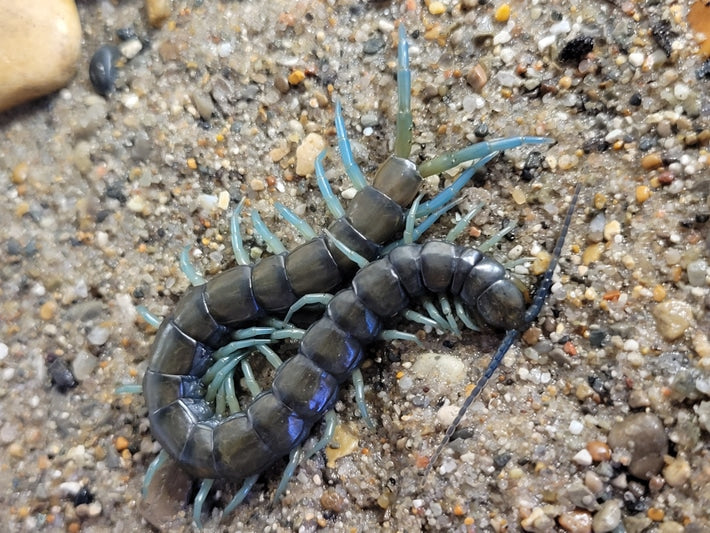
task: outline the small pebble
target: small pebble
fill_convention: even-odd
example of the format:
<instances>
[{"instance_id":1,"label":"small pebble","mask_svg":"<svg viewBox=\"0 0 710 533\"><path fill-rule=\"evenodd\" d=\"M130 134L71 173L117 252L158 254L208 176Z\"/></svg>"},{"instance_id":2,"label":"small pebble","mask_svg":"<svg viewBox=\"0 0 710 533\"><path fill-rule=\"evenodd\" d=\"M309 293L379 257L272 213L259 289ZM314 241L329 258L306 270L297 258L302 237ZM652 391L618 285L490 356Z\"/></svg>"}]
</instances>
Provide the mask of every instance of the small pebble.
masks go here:
<instances>
[{"instance_id":1,"label":"small pebble","mask_svg":"<svg viewBox=\"0 0 710 533\"><path fill-rule=\"evenodd\" d=\"M504 3L497 8L495 12L494 17L497 22L507 22L510 17L511 11L510 4Z\"/></svg>"},{"instance_id":2,"label":"small pebble","mask_svg":"<svg viewBox=\"0 0 710 533\"><path fill-rule=\"evenodd\" d=\"M312 174L315 168L315 159L318 155L326 146L324 138L320 135L316 133L309 133L296 150L296 174L300 176L306 176Z\"/></svg>"},{"instance_id":3,"label":"small pebble","mask_svg":"<svg viewBox=\"0 0 710 533\"><path fill-rule=\"evenodd\" d=\"M665 300L654 307L652 312L655 319L656 328L665 340L669 341L673 341L681 337L691 325L693 321L693 316L692 307L687 302L679 300Z\"/></svg>"},{"instance_id":4,"label":"small pebble","mask_svg":"<svg viewBox=\"0 0 710 533\"><path fill-rule=\"evenodd\" d=\"M66 361L60 357L56 357L49 365L47 369L52 383L61 392L65 392L69 389L76 387L78 384L73 374Z\"/></svg>"},{"instance_id":5,"label":"small pebble","mask_svg":"<svg viewBox=\"0 0 710 533\"><path fill-rule=\"evenodd\" d=\"M160 28L171 14L171 0L145 0L145 6L149 22L154 28Z\"/></svg>"},{"instance_id":6,"label":"small pebble","mask_svg":"<svg viewBox=\"0 0 710 533\"><path fill-rule=\"evenodd\" d=\"M689 263L687 266L687 275L689 284L696 287L704 287L706 284L706 280L708 265L704 259L699 259Z\"/></svg>"},{"instance_id":7,"label":"small pebble","mask_svg":"<svg viewBox=\"0 0 710 533\"><path fill-rule=\"evenodd\" d=\"M611 451L609 447L606 443L599 441L591 441L587 443L586 448L589 452L593 461L596 462L608 461L611 457Z\"/></svg>"},{"instance_id":8,"label":"small pebble","mask_svg":"<svg viewBox=\"0 0 710 533\"><path fill-rule=\"evenodd\" d=\"M668 457L666 460L666 465L663 470L663 476L667 484L673 487L681 487L687 482L691 474L691 467L687 460L683 458L676 458Z\"/></svg>"},{"instance_id":9,"label":"small pebble","mask_svg":"<svg viewBox=\"0 0 710 533\"><path fill-rule=\"evenodd\" d=\"M455 356L447 354L432 352L427 352L417 357L418 358L412 366L412 372L419 377L423 379L430 380L435 379L444 381L448 383L458 383L463 381L467 375L466 368L462 360Z\"/></svg>"},{"instance_id":10,"label":"small pebble","mask_svg":"<svg viewBox=\"0 0 710 533\"><path fill-rule=\"evenodd\" d=\"M91 345L100 346L106 343L109 337L110 333L110 329L105 327L98 326L91 329L87 336L87 340Z\"/></svg>"},{"instance_id":11,"label":"small pebble","mask_svg":"<svg viewBox=\"0 0 710 533\"><path fill-rule=\"evenodd\" d=\"M621 515L620 502L614 499L612 499L603 503L598 511L594 514L592 526L594 533L604 533L609 532L617 528L621 521Z\"/></svg>"},{"instance_id":12,"label":"small pebble","mask_svg":"<svg viewBox=\"0 0 710 533\"><path fill-rule=\"evenodd\" d=\"M578 452L572 459L575 463L581 466L589 466L594 462L590 453L587 449L583 449Z\"/></svg>"},{"instance_id":13,"label":"small pebble","mask_svg":"<svg viewBox=\"0 0 710 533\"><path fill-rule=\"evenodd\" d=\"M585 511L577 510L564 512L558 517L559 525L566 531L573 533L592 533L592 518L591 514Z\"/></svg>"},{"instance_id":14,"label":"small pebble","mask_svg":"<svg viewBox=\"0 0 710 533\"><path fill-rule=\"evenodd\" d=\"M588 55L592 50L594 46L594 38L591 36L581 35L572 39L565 44L560 52L558 57L561 62L566 63L578 63Z\"/></svg>"},{"instance_id":15,"label":"small pebble","mask_svg":"<svg viewBox=\"0 0 710 533\"><path fill-rule=\"evenodd\" d=\"M662 166L663 162L662 158L659 154L654 152L646 155L642 158L641 163L642 168L646 170L651 170L656 169Z\"/></svg>"},{"instance_id":16,"label":"small pebble","mask_svg":"<svg viewBox=\"0 0 710 533\"><path fill-rule=\"evenodd\" d=\"M429 12L433 15L438 15L442 14L446 12L446 7L442 2L438 1L434 1L429 4L428 8Z\"/></svg>"},{"instance_id":17,"label":"small pebble","mask_svg":"<svg viewBox=\"0 0 710 533\"><path fill-rule=\"evenodd\" d=\"M115 90L115 82L117 75L117 69L116 64L121 55L119 50L115 46L109 45L102 45L94 54L91 59L89 67L89 76L92 84L97 93L106 96Z\"/></svg>"},{"instance_id":18,"label":"small pebble","mask_svg":"<svg viewBox=\"0 0 710 533\"><path fill-rule=\"evenodd\" d=\"M663 456L668 453L668 441L663 424L656 415L649 413L638 413L629 415L612 427L608 438L608 442L613 451L628 450L631 454L631 459L628 466L630 472L636 477L647 480L660 472L664 464Z\"/></svg>"}]
</instances>

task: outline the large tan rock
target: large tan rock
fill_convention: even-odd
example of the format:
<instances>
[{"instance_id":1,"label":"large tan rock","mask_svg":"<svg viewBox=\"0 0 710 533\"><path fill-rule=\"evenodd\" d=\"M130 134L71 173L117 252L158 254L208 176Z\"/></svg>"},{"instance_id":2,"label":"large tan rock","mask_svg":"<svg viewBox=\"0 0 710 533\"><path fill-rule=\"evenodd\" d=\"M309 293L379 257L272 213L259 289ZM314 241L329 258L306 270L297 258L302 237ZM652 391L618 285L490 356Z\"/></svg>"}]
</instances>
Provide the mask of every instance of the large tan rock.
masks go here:
<instances>
[{"instance_id":1,"label":"large tan rock","mask_svg":"<svg viewBox=\"0 0 710 533\"><path fill-rule=\"evenodd\" d=\"M76 72L80 53L81 35L80 21L74 0L0 0L0 111L47 94L64 87Z\"/></svg>"}]
</instances>

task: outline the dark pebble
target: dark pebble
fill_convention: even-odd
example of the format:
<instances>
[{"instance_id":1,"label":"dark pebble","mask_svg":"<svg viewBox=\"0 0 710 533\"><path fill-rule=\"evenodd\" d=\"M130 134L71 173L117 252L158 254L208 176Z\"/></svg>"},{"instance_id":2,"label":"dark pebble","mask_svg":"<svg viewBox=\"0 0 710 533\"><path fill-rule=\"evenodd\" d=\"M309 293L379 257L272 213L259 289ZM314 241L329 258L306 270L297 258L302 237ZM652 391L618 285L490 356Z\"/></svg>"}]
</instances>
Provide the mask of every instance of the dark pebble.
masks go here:
<instances>
[{"instance_id":1,"label":"dark pebble","mask_svg":"<svg viewBox=\"0 0 710 533\"><path fill-rule=\"evenodd\" d=\"M512 457L512 453L503 453L494 457L493 460L494 464L497 469L501 469L509 462Z\"/></svg>"},{"instance_id":2,"label":"dark pebble","mask_svg":"<svg viewBox=\"0 0 710 533\"><path fill-rule=\"evenodd\" d=\"M367 40L363 45L363 53L367 55L373 55L379 52L385 45L384 40L379 36Z\"/></svg>"},{"instance_id":3,"label":"dark pebble","mask_svg":"<svg viewBox=\"0 0 710 533\"><path fill-rule=\"evenodd\" d=\"M695 73L697 78L697 79L710 78L710 59L707 59Z\"/></svg>"},{"instance_id":4,"label":"dark pebble","mask_svg":"<svg viewBox=\"0 0 710 533\"><path fill-rule=\"evenodd\" d=\"M122 41L127 41L134 38L138 38L133 27L127 27L125 28L121 28L116 31L117 37Z\"/></svg>"},{"instance_id":5,"label":"dark pebble","mask_svg":"<svg viewBox=\"0 0 710 533\"><path fill-rule=\"evenodd\" d=\"M588 139L583 142L582 148L585 153L599 153L607 151L610 147L610 143L606 141L603 135L596 135L589 139Z\"/></svg>"},{"instance_id":6,"label":"dark pebble","mask_svg":"<svg viewBox=\"0 0 710 533\"><path fill-rule=\"evenodd\" d=\"M474 130L474 135L478 138L485 138L489 133L489 129L487 125L488 124L483 123L476 126Z\"/></svg>"},{"instance_id":7,"label":"dark pebble","mask_svg":"<svg viewBox=\"0 0 710 533\"><path fill-rule=\"evenodd\" d=\"M74 505L75 506L92 503L94 501L94 497L92 493L86 487L82 487L76 494L73 501Z\"/></svg>"},{"instance_id":8,"label":"dark pebble","mask_svg":"<svg viewBox=\"0 0 710 533\"><path fill-rule=\"evenodd\" d=\"M122 184L120 183L112 183L107 185L105 192L106 197L115 199L119 201L122 205L126 203L127 198L123 191Z\"/></svg>"},{"instance_id":9,"label":"dark pebble","mask_svg":"<svg viewBox=\"0 0 710 533\"><path fill-rule=\"evenodd\" d=\"M90 62L89 71L90 80L96 92L104 96L114 91L117 72L116 63L120 56L120 52L115 46L109 45L102 45L94 54Z\"/></svg>"},{"instance_id":10,"label":"dark pebble","mask_svg":"<svg viewBox=\"0 0 710 533\"><path fill-rule=\"evenodd\" d=\"M642 102L642 99L640 94L639 93L635 93L630 97L629 102L629 104L633 106L640 106Z\"/></svg>"},{"instance_id":11,"label":"dark pebble","mask_svg":"<svg viewBox=\"0 0 710 533\"><path fill-rule=\"evenodd\" d=\"M48 364L48 371L53 385L61 392L64 392L78 385L78 383L65 360L59 357L51 357L52 361Z\"/></svg>"},{"instance_id":12,"label":"dark pebble","mask_svg":"<svg viewBox=\"0 0 710 533\"><path fill-rule=\"evenodd\" d=\"M606 340L607 336L605 332L601 330L591 330L589 336L590 346L594 348L602 348L606 344Z\"/></svg>"},{"instance_id":13,"label":"dark pebble","mask_svg":"<svg viewBox=\"0 0 710 533\"><path fill-rule=\"evenodd\" d=\"M640 138L639 143L639 149L642 151L647 151L654 147L657 143L655 138L646 136Z\"/></svg>"},{"instance_id":14,"label":"dark pebble","mask_svg":"<svg viewBox=\"0 0 710 533\"><path fill-rule=\"evenodd\" d=\"M672 31L670 22L666 20L660 20L653 25L652 30L652 34L657 44L664 52L669 58L672 51L672 44L678 35Z\"/></svg>"},{"instance_id":15,"label":"dark pebble","mask_svg":"<svg viewBox=\"0 0 710 533\"><path fill-rule=\"evenodd\" d=\"M649 413L636 413L628 416L613 426L608 437L608 443L615 452L626 448L631 454L631 460L628 466L630 473L638 478L647 480L660 472L664 464L663 456L668 453L668 441L662 421L656 415Z\"/></svg>"},{"instance_id":16,"label":"dark pebble","mask_svg":"<svg viewBox=\"0 0 710 533\"><path fill-rule=\"evenodd\" d=\"M572 39L566 43L560 52L558 57L561 62L568 63L578 63L587 56L588 53L592 51L594 44L594 38L591 36L581 35Z\"/></svg>"},{"instance_id":17,"label":"dark pebble","mask_svg":"<svg viewBox=\"0 0 710 533\"><path fill-rule=\"evenodd\" d=\"M524 181L531 181L538 177L544 160L544 157L541 152L533 150L527 156L521 176Z\"/></svg>"},{"instance_id":18,"label":"dark pebble","mask_svg":"<svg viewBox=\"0 0 710 533\"><path fill-rule=\"evenodd\" d=\"M11 236L7 242L6 248L8 255L21 255L23 250L22 244L17 240Z\"/></svg>"}]
</instances>

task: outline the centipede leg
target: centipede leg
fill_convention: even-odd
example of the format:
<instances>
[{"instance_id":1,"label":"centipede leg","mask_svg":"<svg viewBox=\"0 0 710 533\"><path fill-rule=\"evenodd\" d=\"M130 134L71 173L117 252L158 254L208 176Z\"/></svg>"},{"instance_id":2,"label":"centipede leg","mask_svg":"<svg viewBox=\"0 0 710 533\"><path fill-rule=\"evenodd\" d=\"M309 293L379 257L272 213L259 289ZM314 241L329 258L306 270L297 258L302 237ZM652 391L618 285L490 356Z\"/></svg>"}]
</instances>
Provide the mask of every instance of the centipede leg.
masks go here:
<instances>
[{"instance_id":1,"label":"centipede leg","mask_svg":"<svg viewBox=\"0 0 710 533\"><path fill-rule=\"evenodd\" d=\"M283 244L267 226L263 221L257 211L255 209L251 211L252 225L255 231L266 243L270 251L274 254L282 254L287 252L287 248Z\"/></svg>"},{"instance_id":2,"label":"centipede leg","mask_svg":"<svg viewBox=\"0 0 710 533\"><path fill-rule=\"evenodd\" d=\"M397 80L398 92L398 109L396 125L396 135L394 148L394 152L397 157L408 158L410 154L413 134L411 104L411 72L409 66L409 59L408 42L406 36L406 31L403 24L400 24L398 34L398 61Z\"/></svg>"},{"instance_id":3,"label":"centipede leg","mask_svg":"<svg viewBox=\"0 0 710 533\"><path fill-rule=\"evenodd\" d=\"M316 157L314 165L316 176L316 181L328 209L335 218L341 218L345 216L345 210L340 202L333 192L327 179L323 165L323 161L326 154L326 150L324 150Z\"/></svg>"},{"instance_id":4,"label":"centipede leg","mask_svg":"<svg viewBox=\"0 0 710 533\"><path fill-rule=\"evenodd\" d=\"M243 238L241 233L240 216L246 199L242 199L234 210L230 219L230 239L235 259L238 265L245 266L250 264L249 256L244 247L243 242Z\"/></svg>"},{"instance_id":5,"label":"centipede leg","mask_svg":"<svg viewBox=\"0 0 710 533\"><path fill-rule=\"evenodd\" d=\"M202 530L203 528L201 517L203 505L214 483L214 479L203 479L200 485L200 489L194 499L193 506L193 521L198 530Z\"/></svg>"},{"instance_id":6,"label":"centipede leg","mask_svg":"<svg viewBox=\"0 0 710 533\"><path fill-rule=\"evenodd\" d=\"M346 173L353 185L358 190L363 190L367 185L367 181L364 175L354 159L349 139L346 130L342 113L342 108L339 100L336 100L335 107L335 124L337 135L337 140L342 160Z\"/></svg>"},{"instance_id":7,"label":"centipede leg","mask_svg":"<svg viewBox=\"0 0 710 533\"><path fill-rule=\"evenodd\" d=\"M364 390L364 381L361 370L359 368L352 372L351 377L355 393L355 399L363 420L370 429L374 429L375 425L370 416L366 405Z\"/></svg>"},{"instance_id":8,"label":"centipede leg","mask_svg":"<svg viewBox=\"0 0 710 533\"><path fill-rule=\"evenodd\" d=\"M181 270L192 286L197 286L205 284L206 280L196 269L190 260L189 255L191 248L190 244L183 248L179 257L179 264Z\"/></svg>"},{"instance_id":9,"label":"centipede leg","mask_svg":"<svg viewBox=\"0 0 710 533\"><path fill-rule=\"evenodd\" d=\"M294 227L301 235L305 239L310 240L316 237L317 234L313 228L304 220L297 215L291 210L279 202L275 202L274 207L283 219Z\"/></svg>"},{"instance_id":10,"label":"centipede leg","mask_svg":"<svg viewBox=\"0 0 710 533\"><path fill-rule=\"evenodd\" d=\"M228 505L224 509L223 514L223 518L227 516L237 508L244 500L258 479L259 475L258 474L246 478L239 490L236 493Z\"/></svg>"}]
</instances>

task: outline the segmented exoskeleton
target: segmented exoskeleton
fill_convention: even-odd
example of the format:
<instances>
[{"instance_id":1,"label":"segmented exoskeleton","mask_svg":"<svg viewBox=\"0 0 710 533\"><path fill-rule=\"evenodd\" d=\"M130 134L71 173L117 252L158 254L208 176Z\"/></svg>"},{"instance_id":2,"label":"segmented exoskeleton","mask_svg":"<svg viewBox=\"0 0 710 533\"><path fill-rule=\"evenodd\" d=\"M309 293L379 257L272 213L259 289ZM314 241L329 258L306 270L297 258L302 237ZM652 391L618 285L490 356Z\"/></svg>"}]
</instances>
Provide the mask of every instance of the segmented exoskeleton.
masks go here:
<instances>
[{"instance_id":1,"label":"segmented exoskeleton","mask_svg":"<svg viewBox=\"0 0 710 533\"><path fill-rule=\"evenodd\" d=\"M400 25L398 53L398 90L399 100L395 152L378 170L370 186L352 157L339 105L336 103L336 126L341 154L347 174L358 191L345 212L329 189L322 166L323 153L315 160L318 183L335 218L323 235L312 236L311 240L290 252L278 253L251 265L239 243L234 250L240 264L187 291L171 315L163 320L157 332L143 386L152 434L187 473L199 478L245 479L259 472L299 444L335 397L339 384L358 366L361 356L349 353L353 345L370 339L372 331L361 340L357 322L346 323L331 331L322 320L313 325L303 340L302 351L315 344L334 357L335 368L316 358L311 360L303 354L281 365L271 391L261 395L245 410L224 418L216 417L213 404L205 399L201 378L212 364L214 351L241 328L245 328L268 316L281 315L305 294L328 292L348 282L357 268L352 256L372 261L382 253L383 245L393 242L404 230L406 218L428 217L409 238L415 237L450 207L449 202L478 169L499 151L521 145L547 143L549 139L538 137L521 137L493 140L435 158L418 167L408 160L412 143L411 86L405 30ZM478 159L455 183L431 200L405 212L417 194L423 176L432 175L472 159ZM377 261L358 274L355 292L350 291L353 306L360 306L373 327L381 322L365 301L357 305L357 289L381 262ZM337 306L349 296L337 296L328 308L328 315L345 320L348 314ZM394 249L388 257L397 257L421 248L403 247ZM488 317L482 317L483 323L499 326ZM296 218L283 207L282 215ZM332 344L342 334L342 342ZM380 290L376 284L368 290Z\"/></svg>"}]
</instances>

